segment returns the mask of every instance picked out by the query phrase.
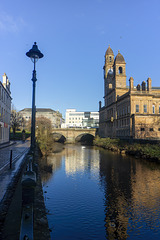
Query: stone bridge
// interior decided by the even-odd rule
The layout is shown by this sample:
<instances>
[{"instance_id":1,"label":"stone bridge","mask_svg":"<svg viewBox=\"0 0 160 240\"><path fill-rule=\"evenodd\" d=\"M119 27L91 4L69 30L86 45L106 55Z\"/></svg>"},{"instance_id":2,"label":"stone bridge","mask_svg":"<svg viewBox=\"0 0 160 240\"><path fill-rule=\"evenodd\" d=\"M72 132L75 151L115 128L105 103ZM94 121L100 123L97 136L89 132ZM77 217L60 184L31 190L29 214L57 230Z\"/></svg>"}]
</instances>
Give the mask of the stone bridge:
<instances>
[{"instance_id":1,"label":"stone bridge","mask_svg":"<svg viewBox=\"0 0 160 240\"><path fill-rule=\"evenodd\" d=\"M81 138L85 136L89 136L90 135L93 139L96 135L97 129L93 128L89 129L85 128L84 129L80 128L54 128L52 132L55 138L55 140L57 140L61 138L62 137L63 137L65 142L68 143L74 143L81 140Z\"/></svg>"}]
</instances>

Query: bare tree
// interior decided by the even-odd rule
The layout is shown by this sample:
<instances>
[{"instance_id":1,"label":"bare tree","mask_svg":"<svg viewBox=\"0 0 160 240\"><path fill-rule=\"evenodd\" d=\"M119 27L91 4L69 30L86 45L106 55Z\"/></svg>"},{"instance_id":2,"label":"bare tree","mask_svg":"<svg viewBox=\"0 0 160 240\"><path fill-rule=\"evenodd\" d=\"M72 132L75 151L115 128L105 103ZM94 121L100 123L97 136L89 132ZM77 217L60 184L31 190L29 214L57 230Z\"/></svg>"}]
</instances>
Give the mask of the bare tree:
<instances>
[{"instance_id":1,"label":"bare tree","mask_svg":"<svg viewBox=\"0 0 160 240\"><path fill-rule=\"evenodd\" d=\"M13 131L13 138L15 137L15 133L18 127L22 126L23 120L23 118L20 114L14 107L15 106L12 106L11 115L10 124Z\"/></svg>"}]
</instances>

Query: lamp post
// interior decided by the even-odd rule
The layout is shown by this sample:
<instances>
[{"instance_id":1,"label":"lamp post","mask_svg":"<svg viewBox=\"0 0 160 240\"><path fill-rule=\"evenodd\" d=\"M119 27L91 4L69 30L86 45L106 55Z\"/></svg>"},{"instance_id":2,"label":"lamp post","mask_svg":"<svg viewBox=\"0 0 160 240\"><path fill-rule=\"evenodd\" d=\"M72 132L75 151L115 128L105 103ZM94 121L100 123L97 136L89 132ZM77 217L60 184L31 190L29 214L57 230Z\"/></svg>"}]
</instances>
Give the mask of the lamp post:
<instances>
[{"instance_id":1,"label":"lamp post","mask_svg":"<svg viewBox=\"0 0 160 240\"><path fill-rule=\"evenodd\" d=\"M40 51L35 41L34 44L32 48L32 49L29 50L26 54L27 56L31 58L31 59L34 64L34 68L32 77L33 85L32 103L32 112L31 129L31 148L33 152L35 145L35 116L36 112L35 99L35 94L36 80L37 82L36 76L36 72L35 68L36 64L37 61L44 56Z\"/></svg>"}]
</instances>

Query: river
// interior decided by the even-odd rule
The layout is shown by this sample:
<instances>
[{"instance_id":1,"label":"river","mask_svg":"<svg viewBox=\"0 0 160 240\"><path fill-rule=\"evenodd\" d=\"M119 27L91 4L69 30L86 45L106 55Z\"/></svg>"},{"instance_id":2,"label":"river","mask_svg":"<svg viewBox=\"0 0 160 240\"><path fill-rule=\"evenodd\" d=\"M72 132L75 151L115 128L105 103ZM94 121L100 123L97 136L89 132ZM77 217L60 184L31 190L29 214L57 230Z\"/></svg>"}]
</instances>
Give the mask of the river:
<instances>
[{"instance_id":1,"label":"river","mask_svg":"<svg viewBox=\"0 0 160 240\"><path fill-rule=\"evenodd\" d=\"M124 156L94 147L83 146L79 145L65 145L64 149L60 152L52 154L42 164L52 166L52 173L42 171L42 178L45 203L48 212L47 216L51 233L51 239L60 240L90 240L95 239L100 240L107 239L111 240L118 239L135 239L156 240L160 239L160 165L131 157Z\"/></svg>"}]
</instances>

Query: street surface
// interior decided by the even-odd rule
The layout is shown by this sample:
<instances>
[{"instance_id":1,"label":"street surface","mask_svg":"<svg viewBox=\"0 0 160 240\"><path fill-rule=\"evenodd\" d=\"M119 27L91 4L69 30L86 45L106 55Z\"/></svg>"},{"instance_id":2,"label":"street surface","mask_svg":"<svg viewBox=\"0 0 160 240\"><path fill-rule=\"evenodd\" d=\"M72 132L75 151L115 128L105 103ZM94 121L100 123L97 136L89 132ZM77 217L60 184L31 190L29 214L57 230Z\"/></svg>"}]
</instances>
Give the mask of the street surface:
<instances>
[{"instance_id":1,"label":"street surface","mask_svg":"<svg viewBox=\"0 0 160 240\"><path fill-rule=\"evenodd\" d=\"M30 141L24 141L26 142L18 141L17 140L16 144L3 148L0 149L0 203L6 191L8 185L11 181L17 170L18 170L21 163L25 155L29 149L30 145ZM12 149L12 169L10 169L10 155Z\"/></svg>"}]
</instances>

